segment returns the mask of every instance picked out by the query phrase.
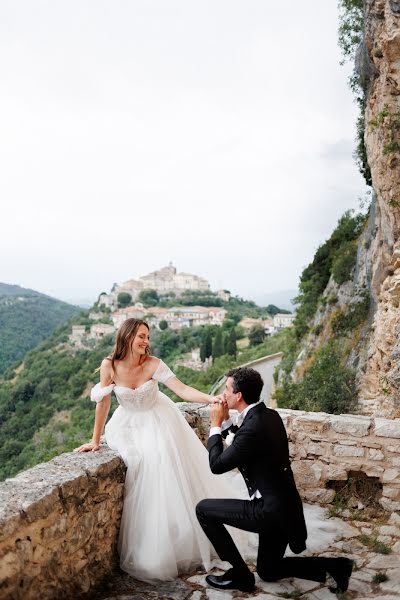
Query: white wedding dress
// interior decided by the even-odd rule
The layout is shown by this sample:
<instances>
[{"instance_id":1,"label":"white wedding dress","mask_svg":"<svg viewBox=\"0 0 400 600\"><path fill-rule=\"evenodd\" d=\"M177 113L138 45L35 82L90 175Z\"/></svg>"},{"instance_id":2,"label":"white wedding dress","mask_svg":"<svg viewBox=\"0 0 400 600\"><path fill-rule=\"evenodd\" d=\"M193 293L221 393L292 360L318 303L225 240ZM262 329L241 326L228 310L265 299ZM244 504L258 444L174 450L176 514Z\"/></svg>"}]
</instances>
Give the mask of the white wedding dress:
<instances>
[{"instance_id":1,"label":"white wedding dress","mask_svg":"<svg viewBox=\"0 0 400 600\"><path fill-rule=\"evenodd\" d=\"M158 382L164 383L175 374L161 360L152 379L135 389L113 384L102 388L99 383L92 389L91 400L98 402L113 391L120 404L105 427L105 435L108 446L119 453L127 466L124 504L119 539L120 567L134 577L146 581L167 580L202 565L207 571L210 567L213 549L198 523L195 512L196 505L201 499L223 497L246 497L246 494L233 489L225 476L216 476L211 473L208 460L208 453L175 404L158 389ZM238 539L243 553L247 552Z\"/></svg>"}]
</instances>

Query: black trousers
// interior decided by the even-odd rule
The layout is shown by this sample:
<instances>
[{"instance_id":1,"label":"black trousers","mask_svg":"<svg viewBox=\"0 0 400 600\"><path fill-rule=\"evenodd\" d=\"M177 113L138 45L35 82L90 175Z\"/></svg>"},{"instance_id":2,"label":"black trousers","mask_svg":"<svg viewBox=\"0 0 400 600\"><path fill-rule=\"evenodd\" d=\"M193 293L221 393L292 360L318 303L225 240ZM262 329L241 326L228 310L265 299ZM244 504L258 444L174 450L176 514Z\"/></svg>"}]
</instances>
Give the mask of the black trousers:
<instances>
[{"instance_id":1,"label":"black trousers","mask_svg":"<svg viewBox=\"0 0 400 600\"><path fill-rule=\"evenodd\" d=\"M230 563L235 569L243 570L245 563L225 526L229 525L245 531L259 533L259 543L257 561L257 573L264 581L275 581L282 578L296 577L325 583L330 562L335 559L320 557L283 557L288 543L288 536L283 517L277 512L267 512L264 508L264 503L262 499L248 500L224 499L206 499L199 502L196 508L197 517L202 528L221 559Z\"/></svg>"}]
</instances>

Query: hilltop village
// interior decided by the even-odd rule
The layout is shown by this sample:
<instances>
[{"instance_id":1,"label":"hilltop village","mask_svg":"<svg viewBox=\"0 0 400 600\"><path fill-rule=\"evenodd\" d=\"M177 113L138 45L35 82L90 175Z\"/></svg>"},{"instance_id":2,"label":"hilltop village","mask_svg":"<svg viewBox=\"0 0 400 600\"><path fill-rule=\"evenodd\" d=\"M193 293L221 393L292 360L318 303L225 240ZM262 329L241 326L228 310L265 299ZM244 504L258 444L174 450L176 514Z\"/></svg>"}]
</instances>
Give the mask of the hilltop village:
<instances>
[{"instance_id":1,"label":"hilltop village","mask_svg":"<svg viewBox=\"0 0 400 600\"><path fill-rule=\"evenodd\" d=\"M110 293L101 293L93 310L89 314L89 319L93 322L88 333L86 325L74 325L69 339L70 343L78 347L84 344L86 339L98 339L114 333L127 318L145 319L151 327L162 330L168 328L176 331L184 328L211 325L222 326L228 312L227 308L232 294L226 290L211 291L209 281L197 275L188 273L178 273L176 268L171 262L169 265L139 278L114 285ZM293 324L294 314L279 313L267 319L246 317L238 323L246 332L255 326L262 326L266 335L271 335ZM185 298L196 298L199 303L195 305L184 305ZM209 305L213 299L218 306ZM174 305L174 300L179 302Z\"/></svg>"}]
</instances>

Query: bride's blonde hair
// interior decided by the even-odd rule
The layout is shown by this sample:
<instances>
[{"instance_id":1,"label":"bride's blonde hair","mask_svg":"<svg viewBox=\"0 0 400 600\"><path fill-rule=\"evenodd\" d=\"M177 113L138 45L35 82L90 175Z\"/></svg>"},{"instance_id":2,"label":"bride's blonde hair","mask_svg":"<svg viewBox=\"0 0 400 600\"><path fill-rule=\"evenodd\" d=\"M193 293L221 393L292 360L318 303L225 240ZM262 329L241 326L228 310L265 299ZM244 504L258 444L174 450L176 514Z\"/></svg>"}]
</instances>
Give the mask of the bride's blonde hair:
<instances>
[{"instance_id":1,"label":"bride's blonde hair","mask_svg":"<svg viewBox=\"0 0 400 600\"><path fill-rule=\"evenodd\" d=\"M128 353L137 334L139 328L142 324L150 331L149 325L144 320L132 318L127 318L123 323L118 330L115 345L111 355L107 358L111 361L113 372L115 372L115 361L124 359ZM147 346L145 352L146 355L150 355L151 351L149 346Z\"/></svg>"}]
</instances>

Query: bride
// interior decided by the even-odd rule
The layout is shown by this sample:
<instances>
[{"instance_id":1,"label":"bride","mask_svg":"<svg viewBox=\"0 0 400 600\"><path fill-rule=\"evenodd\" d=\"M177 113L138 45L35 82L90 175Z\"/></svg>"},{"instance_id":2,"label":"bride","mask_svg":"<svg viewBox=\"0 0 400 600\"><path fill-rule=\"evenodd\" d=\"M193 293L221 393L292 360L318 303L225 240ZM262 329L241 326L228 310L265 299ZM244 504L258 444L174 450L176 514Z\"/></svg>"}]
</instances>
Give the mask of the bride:
<instances>
[{"instance_id":1,"label":"bride","mask_svg":"<svg viewBox=\"0 0 400 600\"><path fill-rule=\"evenodd\" d=\"M182 383L161 360L150 355L149 327L144 321L130 318L123 323L118 332L114 349L110 357L103 360L100 369L100 382L92 388L91 399L97 403L92 441L77 448L77 452L97 451L110 407L112 390L116 396L119 404L105 428L105 435L108 446L119 453L127 466L124 502L118 545L121 568L137 579L148 581L172 579L180 573L201 565L209 570L212 548L198 524L195 512L195 505L205 497L232 497L232 490L223 478L213 475L209 468L208 453L175 404L158 389L158 382L163 383L183 400L209 404L214 398Z\"/></svg>"}]
</instances>

